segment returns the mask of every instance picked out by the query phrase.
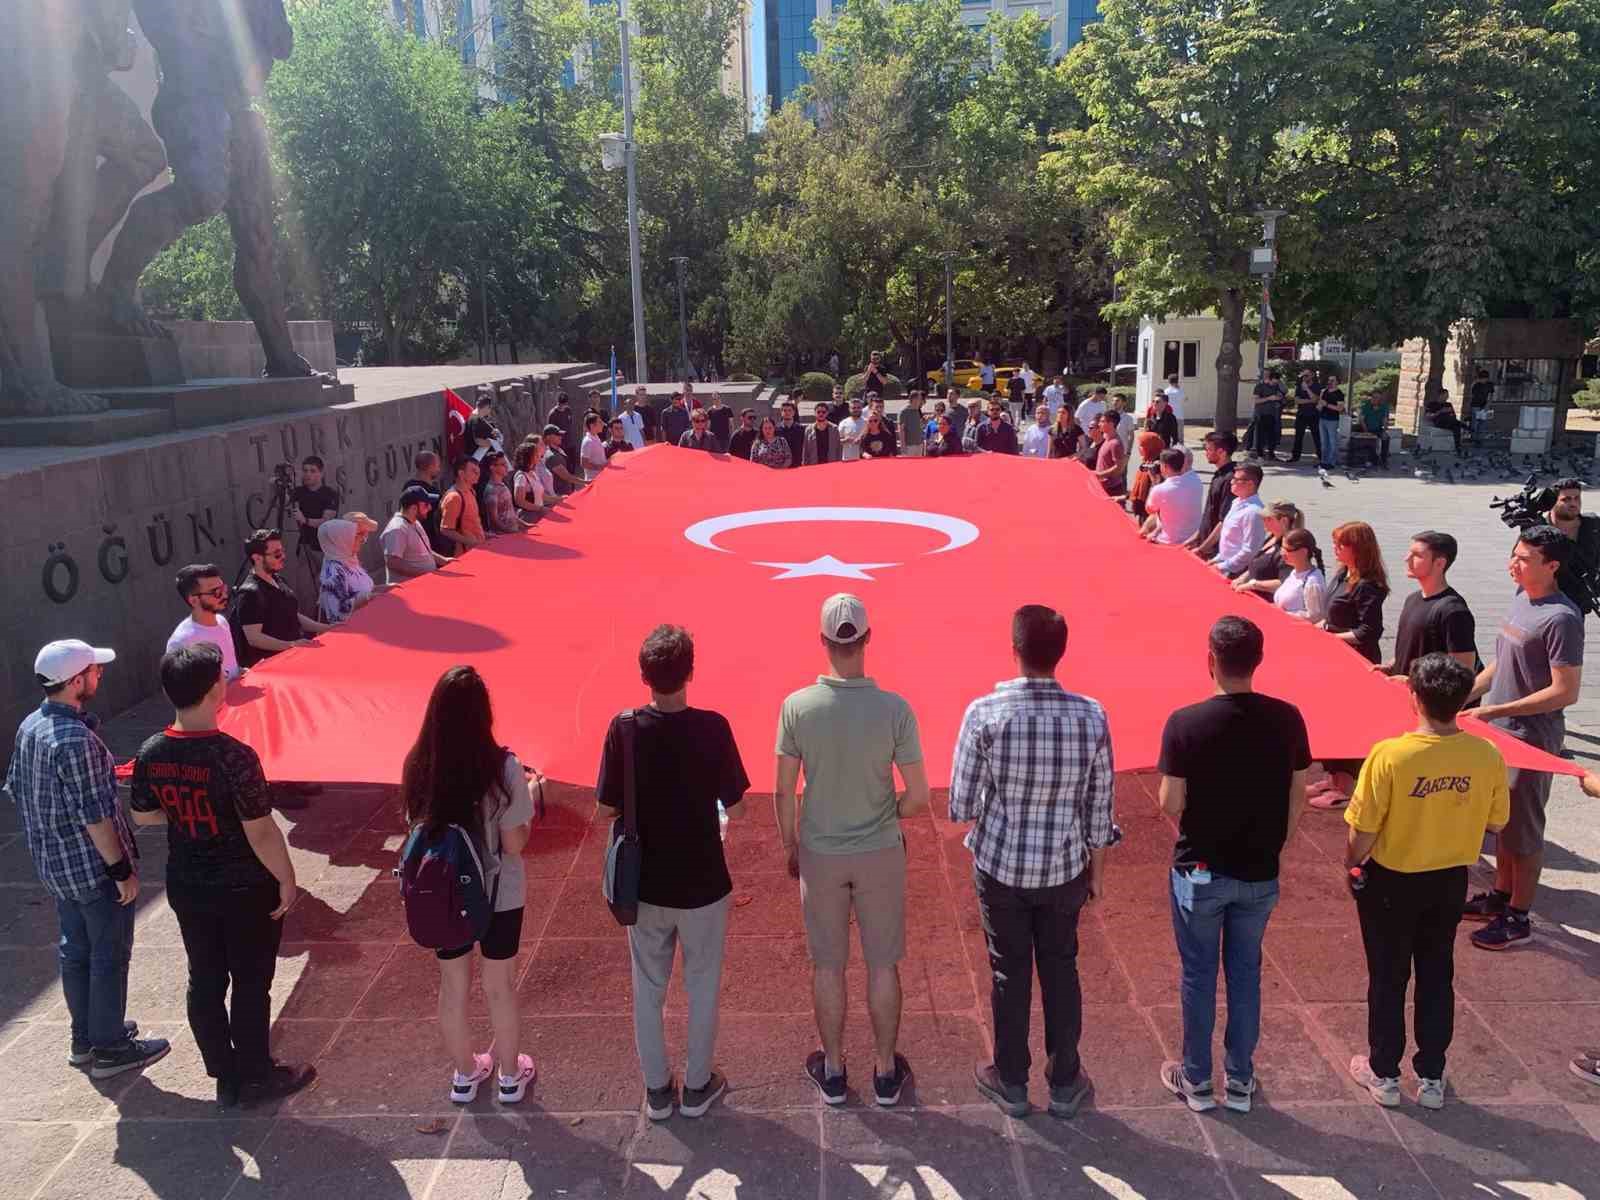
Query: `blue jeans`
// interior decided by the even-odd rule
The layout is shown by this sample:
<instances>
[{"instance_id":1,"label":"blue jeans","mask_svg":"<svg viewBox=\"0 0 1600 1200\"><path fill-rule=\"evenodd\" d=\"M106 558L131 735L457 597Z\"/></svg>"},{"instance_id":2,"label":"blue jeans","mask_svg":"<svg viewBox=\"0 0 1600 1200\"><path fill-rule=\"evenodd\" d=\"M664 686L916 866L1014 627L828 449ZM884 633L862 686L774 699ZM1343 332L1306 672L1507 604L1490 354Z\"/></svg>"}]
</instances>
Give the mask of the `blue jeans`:
<instances>
[{"instance_id":1,"label":"blue jeans","mask_svg":"<svg viewBox=\"0 0 1600 1200\"><path fill-rule=\"evenodd\" d=\"M71 1019L71 1038L74 1045L87 1045L97 1049L115 1046L127 1040L124 1028L128 973L134 934L134 906L118 904L116 886L108 880L100 883L100 893L92 900L56 900L60 927L59 959L62 984Z\"/></svg>"},{"instance_id":2,"label":"blue jeans","mask_svg":"<svg viewBox=\"0 0 1600 1200\"><path fill-rule=\"evenodd\" d=\"M1212 1038L1215 1021L1219 944L1226 978L1228 1017L1224 1040L1226 1074L1232 1078L1247 1081L1253 1078L1253 1052L1259 1040L1261 1003L1260 999L1261 947L1265 929L1280 892L1278 881L1246 882L1214 874L1209 883L1192 883L1187 871L1172 870L1172 920L1181 964L1181 995L1184 1045L1183 1068L1190 1083L1209 1083L1212 1077Z\"/></svg>"},{"instance_id":3,"label":"blue jeans","mask_svg":"<svg viewBox=\"0 0 1600 1200\"><path fill-rule=\"evenodd\" d=\"M1319 418L1320 436L1320 461L1322 466L1329 467L1337 466L1339 443L1340 421L1336 418Z\"/></svg>"}]
</instances>

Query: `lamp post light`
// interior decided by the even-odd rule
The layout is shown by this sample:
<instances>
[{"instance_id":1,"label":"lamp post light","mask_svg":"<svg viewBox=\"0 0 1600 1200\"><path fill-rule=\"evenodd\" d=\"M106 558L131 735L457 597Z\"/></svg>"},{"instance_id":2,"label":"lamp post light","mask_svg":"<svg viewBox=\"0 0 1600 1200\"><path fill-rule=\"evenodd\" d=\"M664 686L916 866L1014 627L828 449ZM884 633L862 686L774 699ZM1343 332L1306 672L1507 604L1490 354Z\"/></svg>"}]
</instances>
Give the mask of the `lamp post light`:
<instances>
[{"instance_id":1,"label":"lamp post light","mask_svg":"<svg viewBox=\"0 0 1600 1200\"><path fill-rule=\"evenodd\" d=\"M946 356L944 370L944 383L947 391L954 386L953 351L952 280L952 261L955 253L946 250L942 255L945 271L945 328Z\"/></svg>"},{"instance_id":2,"label":"lamp post light","mask_svg":"<svg viewBox=\"0 0 1600 1200\"><path fill-rule=\"evenodd\" d=\"M628 235L637 383L648 383L648 370L643 309L641 255L638 214L636 165L637 147L634 138L631 59L631 35L627 0L619 0L619 24L621 68L623 83L623 131L621 135L610 133L600 135L602 163L606 170L613 170L625 165L626 175Z\"/></svg>"},{"instance_id":3,"label":"lamp post light","mask_svg":"<svg viewBox=\"0 0 1600 1200\"><path fill-rule=\"evenodd\" d=\"M1263 245L1252 249L1250 268L1251 274L1262 276L1258 346L1258 384L1264 382L1268 350L1268 328L1272 318L1270 299L1270 284L1277 265L1275 238L1277 221L1287 210L1262 208L1255 213L1263 222Z\"/></svg>"},{"instance_id":4,"label":"lamp post light","mask_svg":"<svg viewBox=\"0 0 1600 1200\"><path fill-rule=\"evenodd\" d=\"M688 257L679 255L671 257L670 261L675 264L678 296L678 306L680 322L680 346L683 380L690 379L690 369L688 352L685 301L685 274Z\"/></svg>"}]
</instances>

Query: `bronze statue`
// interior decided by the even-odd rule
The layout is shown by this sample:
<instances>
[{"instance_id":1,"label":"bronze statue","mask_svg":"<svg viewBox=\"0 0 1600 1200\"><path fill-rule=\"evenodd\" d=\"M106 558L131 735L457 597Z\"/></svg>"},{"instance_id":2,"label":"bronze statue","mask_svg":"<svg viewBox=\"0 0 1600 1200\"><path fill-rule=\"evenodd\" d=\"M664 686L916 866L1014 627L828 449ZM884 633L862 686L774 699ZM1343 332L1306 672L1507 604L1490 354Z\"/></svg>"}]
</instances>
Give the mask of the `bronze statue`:
<instances>
[{"instance_id":1,"label":"bronze statue","mask_svg":"<svg viewBox=\"0 0 1600 1200\"><path fill-rule=\"evenodd\" d=\"M167 187L137 199L117 237L98 292L97 310L106 330L156 337L165 332L142 311L135 297L139 278L152 260L192 226L225 211L235 245L234 284L260 335L269 376L305 376L314 372L293 348L274 262L271 175L264 124L251 103L261 92L274 62L289 57L293 35L281 0L133 0L133 9L158 58L162 78L151 118L165 145L174 180Z\"/></svg>"}]
</instances>

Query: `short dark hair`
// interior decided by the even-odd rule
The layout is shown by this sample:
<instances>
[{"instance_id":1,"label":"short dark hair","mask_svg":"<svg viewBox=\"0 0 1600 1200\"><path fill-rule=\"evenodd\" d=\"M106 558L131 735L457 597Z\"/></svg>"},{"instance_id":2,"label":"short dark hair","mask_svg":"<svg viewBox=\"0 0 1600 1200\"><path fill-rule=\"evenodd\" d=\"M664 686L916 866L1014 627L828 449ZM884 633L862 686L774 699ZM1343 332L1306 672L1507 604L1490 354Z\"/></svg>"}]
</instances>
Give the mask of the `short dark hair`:
<instances>
[{"instance_id":1,"label":"short dark hair","mask_svg":"<svg viewBox=\"0 0 1600 1200\"><path fill-rule=\"evenodd\" d=\"M1258 464L1246 462L1235 467L1234 476L1251 479L1259 487L1264 478L1264 472Z\"/></svg>"},{"instance_id":2,"label":"short dark hair","mask_svg":"<svg viewBox=\"0 0 1600 1200\"><path fill-rule=\"evenodd\" d=\"M476 400L475 407L480 409L493 407L494 399L491 393L480 393Z\"/></svg>"},{"instance_id":3,"label":"short dark hair","mask_svg":"<svg viewBox=\"0 0 1600 1200\"><path fill-rule=\"evenodd\" d=\"M1264 636L1258 625L1242 616L1226 615L1218 619L1211 628L1208 639L1209 649L1214 658L1219 672L1229 678L1240 679L1252 675L1261 663L1264 655Z\"/></svg>"},{"instance_id":4,"label":"short dark hair","mask_svg":"<svg viewBox=\"0 0 1600 1200\"><path fill-rule=\"evenodd\" d=\"M197 642L165 652L160 663L160 675L163 691L176 710L191 708L202 700L222 676L223 658L221 648L212 642Z\"/></svg>"},{"instance_id":5,"label":"short dark hair","mask_svg":"<svg viewBox=\"0 0 1600 1200\"><path fill-rule=\"evenodd\" d=\"M1537 525L1524 530L1519 536L1519 541L1539 551L1547 563L1565 564L1568 560L1575 543L1557 528L1549 525Z\"/></svg>"},{"instance_id":6,"label":"short dark hair","mask_svg":"<svg viewBox=\"0 0 1600 1200\"><path fill-rule=\"evenodd\" d=\"M311 454L302 459L301 467L313 466L320 470L325 470L325 464L323 459L319 455Z\"/></svg>"},{"instance_id":7,"label":"short dark hair","mask_svg":"<svg viewBox=\"0 0 1600 1200\"><path fill-rule=\"evenodd\" d=\"M479 461L469 456L463 456L455 461L452 465L452 470L455 475L459 475L469 466L477 466Z\"/></svg>"},{"instance_id":8,"label":"short dark hair","mask_svg":"<svg viewBox=\"0 0 1600 1200\"><path fill-rule=\"evenodd\" d=\"M683 689L694 668L694 645L691 634L683 627L667 624L658 625L646 638L639 651L639 662L642 678L653 691L666 696Z\"/></svg>"},{"instance_id":9,"label":"short dark hair","mask_svg":"<svg viewBox=\"0 0 1600 1200\"><path fill-rule=\"evenodd\" d=\"M281 531L277 529L256 529L251 534L246 544L247 555L253 556L265 554L270 543L274 541L282 541Z\"/></svg>"},{"instance_id":10,"label":"short dark hair","mask_svg":"<svg viewBox=\"0 0 1600 1200\"><path fill-rule=\"evenodd\" d=\"M1436 721L1449 721L1455 718L1469 698L1474 685L1473 670L1442 652L1433 652L1422 656L1413 662L1408 673L1408 684L1424 713Z\"/></svg>"},{"instance_id":11,"label":"short dark hair","mask_svg":"<svg viewBox=\"0 0 1600 1200\"><path fill-rule=\"evenodd\" d=\"M1451 534L1432 530L1425 530L1412 535L1411 541L1426 546L1431 554L1444 559L1447 569L1455 562L1458 552L1458 542Z\"/></svg>"},{"instance_id":12,"label":"short dark hair","mask_svg":"<svg viewBox=\"0 0 1600 1200\"><path fill-rule=\"evenodd\" d=\"M1053 671L1065 653L1068 639L1068 628L1064 615L1044 605L1030 604L1021 606L1014 612L1012 624L1012 647L1024 667L1033 671Z\"/></svg>"},{"instance_id":13,"label":"short dark hair","mask_svg":"<svg viewBox=\"0 0 1600 1200\"><path fill-rule=\"evenodd\" d=\"M177 574L175 582L180 598L186 600L198 592L200 580L211 577L220 577L221 573L216 564L191 564L183 567Z\"/></svg>"},{"instance_id":14,"label":"short dark hair","mask_svg":"<svg viewBox=\"0 0 1600 1200\"><path fill-rule=\"evenodd\" d=\"M746 407L741 412L741 418L749 417L754 418L757 414L754 408Z\"/></svg>"},{"instance_id":15,"label":"short dark hair","mask_svg":"<svg viewBox=\"0 0 1600 1200\"><path fill-rule=\"evenodd\" d=\"M1212 444L1227 451L1230 455L1238 449L1238 439L1235 432L1227 430L1214 430L1207 433L1204 437L1204 443Z\"/></svg>"},{"instance_id":16,"label":"short dark hair","mask_svg":"<svg viewBox=\"0 0 1600 1200\"><path fill-rule=\"evenodd\" d=\"M596 424L603 424L604 421L600 414L591 410L585 417L585 429L587 430Z\"/></svg>"},{"instance_id":17,"label":"short dark hair","mask_svg":"<svg viewBox=\"0 0 1600 1200\"><path fill-rule=\"evenodd\" d=\"M424 470L437 462L440 456L436 452L429 450L422 450L415 455L413 461L413 468L418 471Z\"/></svg>"},{"instance_id":18,"label":"short dark hair","mask_svg":"<svg viewBox=\"0 0 1600 1200\"><path fill-rule=\"evenodd\" d=\"M1584 487L1584 481L1577 477L1566 477L1556 481L1552 486L1554 491L1558 494L1565 491L1574 490L1581 492Z\"/></svg>"},{"instance_id":19,"label":"short dark hair","mask_svg":"<svg viewBox=\"0 0 1600 1200\"><path fill-rule=\"evenodd\" d=\"M1171 467L1174 471L1181 472L1184 467L1186 459L1185 452L1175 447L1169 447L1160 453L1159 460L1163 465Z\"/></svg>"}]
</instances>

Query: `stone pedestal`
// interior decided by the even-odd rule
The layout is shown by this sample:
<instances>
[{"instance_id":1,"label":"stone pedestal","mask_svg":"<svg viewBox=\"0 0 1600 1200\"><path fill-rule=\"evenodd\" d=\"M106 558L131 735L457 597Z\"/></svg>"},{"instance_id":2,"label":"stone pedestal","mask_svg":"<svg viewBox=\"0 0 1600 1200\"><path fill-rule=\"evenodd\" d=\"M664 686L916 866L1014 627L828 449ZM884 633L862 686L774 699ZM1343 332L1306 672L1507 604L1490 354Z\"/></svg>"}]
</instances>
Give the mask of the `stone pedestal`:
<instances>
[{"instance_id":1,"label":"stone pedestal","mask_svg":"<svg viewBox=\"0 0 1600 1200\"><path fill-rule=\"evenodd\" d=\"M82 390L97 391L110 387L172 386L184 383L186 376L177 344L170 338L128 336L79 331L52 336L52 350L58 379L66 386Z\"/></svg>"}]
</instances>

